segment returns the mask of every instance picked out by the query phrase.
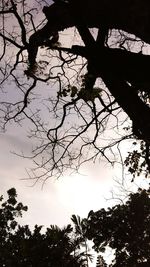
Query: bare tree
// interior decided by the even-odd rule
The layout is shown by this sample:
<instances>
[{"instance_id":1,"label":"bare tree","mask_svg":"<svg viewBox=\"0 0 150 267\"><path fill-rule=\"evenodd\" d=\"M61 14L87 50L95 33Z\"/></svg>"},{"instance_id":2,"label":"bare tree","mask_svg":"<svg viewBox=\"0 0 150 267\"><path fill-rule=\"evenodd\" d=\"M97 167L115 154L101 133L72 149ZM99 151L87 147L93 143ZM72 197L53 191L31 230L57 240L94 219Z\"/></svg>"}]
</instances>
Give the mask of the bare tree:
<instances>
[{"instance_id":1,"label":"bare tree","mask_svg":"<svg viewBox=\"0 0 150 267\"><path fill-rule=\"evenodd\" d=\"M143 170L147 176L150 168L149 155L150 127L149 90L149 57L146 53L148 48L150 27L149 19L150 5L147 0L125 1L101 1L100 5L98 0L92 1L57 1L49 7L44 7L41 15L42 1L16 0L2 0L0 4L0 42L1 48L0 83L1 93L0 120L3 131L11 121L22 125L24 120L29 121L31 130L30 135L35 141L35 146L32 151L31 157L35 164L35 168L28 174L34 179L46 179L52 176L59 177L68 170L77 171L82 164L90 160L94 162L102 157L113 165L117 160L116 147L120 155L120 143L130 139L137 145L141 142L136 139L142 140L141 147L142 153L133 151L129 155L125 163L129 167L129 171L134 174L140 174ZM77 27L67 31L69 41L65 43L65 39L60 31L70 27ZM98 28L92 33L89 28ZM61 45L57 42L59 37ZM44 1L44 5L49 4Z\"/></svg>"}]
</instances>

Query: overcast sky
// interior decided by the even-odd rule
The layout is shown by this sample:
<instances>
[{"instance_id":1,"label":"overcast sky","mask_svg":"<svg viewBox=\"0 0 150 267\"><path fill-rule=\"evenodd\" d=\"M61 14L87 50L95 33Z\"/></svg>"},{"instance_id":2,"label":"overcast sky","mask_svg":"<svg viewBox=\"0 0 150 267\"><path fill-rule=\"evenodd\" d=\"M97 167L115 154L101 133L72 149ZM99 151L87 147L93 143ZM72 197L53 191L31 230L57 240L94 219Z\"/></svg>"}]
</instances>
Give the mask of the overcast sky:
<instances>
[{"instance_id":1,"label":"overcast sky","mask_svg":"<svg viewBox=\"0 0 150 267\"><path fill-rule=\"evenodd\" d=\"M110 206L113 202L105 200L111 197L111 191L114 190L114 185L118 185L113 180L119 180L121 173L116 167L113 170L108 163L102 161L101 163L85 165L80 171L82 175L76 174L70 177L63 177L58 180L52 179L48 180L42 190L42 184L40 183L33 186L33 181L25 180L20 179L28 176L25 169L32 166L32 161L18 157L11 153L11 151L21 152L20 151L28 152L32 145L32 140L27 140L25 137L25 128L18 128L13 125L10 125L6 133L0 133L0 194L4 194L10 187L15 187L17 190L19 200L29 207L28 212L23 217L23 223L28 224L32 226L36 224L41 225L46 225L55 224L62 226L70 222L70 218L72 214L77 214L82 217L86 216L91 209L97 210L103 207ZM128 184L128 189L133 186ZM47 3L52 1L48 0ZM140 182L141 184L142 178Z\"/></svg>"},{"instance_id":2,"label":"overcast sky","mask_svg":"<svg viewBox=\"0 0 150 267\"><path fill-rule=\"evenodd\" d=\"M26 151L31 144L23 136L24 129L17 130L11 126L6 134L0 134L0 145L1 149L0 158L0 191L3 195L10 187L15 187L17 190L19 200L26 204L29 208L28 212L24 214L22 223L29 224L32 226L36 224L47 226L51 224L55 224L62 226L70 222L70 218L72 214L77 214L82 217L86 216L91 209L96 210L100 209L100 208L112 205L112 201L105 200L111 197L111 192L112 190L116 191L118 186L114 179L120 180L121 172L119 173L117 168L112 169L108 164L103 162L95 164L87 164L81 171L82 175L75 174L69 177L63 177L58 180L50 179L46 182L43 188L41 183L32 186L34 181L20 179L28 176L25 169L32 166L32 162L14 155L10 151L14 151L18 152L22 150ZM132 185L128 184L126 188L131 189ZM143 179L141 178L139 184L141 184Z\"/></svg>"},{"instance_id":3,"label":"overcast sky","mask_svg":"<svg viewBox=\"0 0 150 267\"><path fill-rule=\"evenodd\" d=\"M24 203L23 204L28 206L28 210L19 221L22 224L29 224L30 228L33 228L35 224L42 225L46 227L52 224L57 224L60 228L69 223L71 223L70 218L72 214L80 215L82 218L87 216L88 212L92 209L95 210L112 205L112 201L108 201L107 198L111 198L111 190L112 192L114 182L112 178L116 176L110 167L107 163L95 164L87 164L81 171L82 175L76 175L68 177L63 177L58 180L51 179L46 182L43 188L41 183L32 186L34 181L20 179L28 176L25 169L32 166L32 162L14 155L12 151L18 152L22 150L26 153L32 144L24 137L25 129L21 128L9 127L7 133L3 134L0 134L0 145L1 149L0 158L0 195L2 194L6 197L6 192L9 188L14 187L16 188L18 195L18 200ZM94 260L91 266L95 266L95 262Z\"/></svg>"},{"instance_id":4,"label":"overcast sky","mask_svg":"<svg viewBox=\"0 0 150 267\"><path fill-rule=\"evenodd\" d=\"M81 171L82 175L76 175L69 177L63 177L58 180L52 179L47 181L43 188L41 183L33 186L33 181L25 180L20 180L27 177L26 168L32 167L32 161L15 156L12 152L14 151L20 153L21 150L25 153L31 150L32 144L32 140L28 140L26 137L26 131L27 125L24 125L25 127L20 128L12 124L7 128L7 133L0 133L0 194L4 194L10 187L15 187L17 190L19 200L29 207L29 211L23 215L23 223L33 225L37 224L42 225L58 224L60 226L70 222L70 218L72 214L77 214L82 217L87 216L88 212L92 209L96 210L106 205L108 205L105 200L106 193L111 190L113 181L112 178L112 172L109 165L105 163L95 165L91 164L87 164ZM14 89L11 85L9 89L9 94L13 100L14 97ZM65 42L69 43L68 35L63 35ZM43 1L44 5L52 2L48 0L47 1ZM38 20L42 13L40 11L36 20Z\"/></svg>"},{"instance_id":5,"label":"overcast sky","mask_svg":"<svg viewBox=\"0 0 150 267\"><path fill-rule=\"evenodd\" d=\"M71 176L65 176L57 180L55 178L47 180L43 188L41 183L34 184L33 180L24 179L28 177L26 170L32 167L32 161L16 156L12 152L20 153L22 150L26 155L31 149L33 141L26 138L26 127L19 128L13 124L8 127L6 133L0 133L0 194L6 196L6 191L12 187L16 188L18 195L18 200L20 201L29 208L20 221L23 224L29 224L31 228L36 224L47 227L52 224L56 224L61 227L71 222L70 218L73 213L82 217L86 217L91 209L96 211L96 210L110 206L118 202L117 198L113 201L112 197L116 197L119 190L119 194L118 197L124 197L126 193L125 190L136 190L141 185L148 186L148 182L140 177L133 185L128 181L132 179L127 175L123 185L117 183L121 183L122 169L115 165L113 169L108 163L103 161L95 163L87 163L80 171L81 174L75 174ZM64 32L60 34L65 44L69 44L70 40L73 40L68 37L71 35ZM9 94L15 95L12 85L9 89ZM43 5L53 2L50 0L45 0ZM37 24L41 16L39 12L36 19ZM128 147L122 147L125 153L126 148ZM113 191L115 195L111 195Z\"/></svg>"},{"instance_id":6,"label":"overcast sky","mask_svg":"<svg viewBox=\"0 0 150 267\"><path fill-rule=\"evenodd\" d=\"M86 216L91 209L96 210L104 206L109 205L105 198L107 194L109 198L112 187L113 182L112 175L112 170L108 164L104 163L95 165L91 163L85 166L81 171L82 175L75 174L69 177L63 177L58 180L50 179L46 182L43 188L41 183L32 186L34 181L20 179L28 176L25 169L31 167L32 163L29 160L23 159L11 153L13 151L18 152L22 150L26 153L27 147L31 145L23 137L23 129L17 132L14 126L11 130L11 127L8 132L4 134L0 134L0 145L1 149L0 158L0 188L1 194L5 193L9 188L14 187L17 189L19 201L20 200L29 207L29 211L24 215L24 222L31 225L38 224L46 225L55 224L62 226L70 221L70 216L73 214L79 214L81 217Z\"/></svg>"}]
</instances>

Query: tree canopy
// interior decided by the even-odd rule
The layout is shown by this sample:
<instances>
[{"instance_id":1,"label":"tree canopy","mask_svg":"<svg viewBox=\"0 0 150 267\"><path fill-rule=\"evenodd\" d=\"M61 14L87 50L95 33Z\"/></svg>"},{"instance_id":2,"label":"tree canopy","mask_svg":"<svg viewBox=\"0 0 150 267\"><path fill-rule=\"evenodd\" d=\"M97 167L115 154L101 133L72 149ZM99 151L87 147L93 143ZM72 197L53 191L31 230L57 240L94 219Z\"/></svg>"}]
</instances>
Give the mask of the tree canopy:
<instances>
[{"instance_id":1,"label":"tree canopy","mask_svg":"<svg viewBox=\"0 0 150 267\"><path fill-rule=\"evenodd\" d=\"M49 6L43 7L43 2L46 6L46 1L35 0L31 1L27 0L2 0L0 4L0 43L1 47L0 62L0 87L1 91L0 116L1 129L5 131L12 122L27 126L30 130L29 136L33 141L34 146L31 155L22 155L33 159L35 166L29 174L29 177L46 179L52 176L59 177L68 170L77 171L81 165L89 161L95 162L103 157L113 165L119 159L121 143L130 140L133 144L133 148L129 153L124 163L133 177L142 173L147 177L150 169L149 150L150 135L149 82L149 55L150 5L148 0L122 1L83 1L67 0L69 1L58 0ZM63 38L63 32L67 28L67 38ZM78 31L70 30L69 27L75 27ZM93 28L92 32L89 28Z\"/></svg>"},{"instance_id":2,"label":"tree canopy","mask_svg":"<svg viewBox=\"0 0 150 267\"><path fill-rule=\"evenodd\" d=\"M46 229L45 233L41 233L42 226L35 225L34 229L30 230L30 225L20 225L18 222L17 217L22 216L23 211L27 211L27 206L25 206L20 202L18 204L16 190L12 187L8 192L8 198L5 202L1 195L0 222L0 262L1 266L12 267L12 266L21 267L25 266L48 267L58 267L62 266L67 267L83 267L87 266L87 258L90 256L87 251L81 250L83 242L83 237L76 234L73 228L70 224L61 229L56 225L52 225Z\"/></svg>"},{"instance_id":3,"label":"tree canopy","mask_svg":"<svg viewBox=\"0 0 150 267\"><path fill-rule=\"evenodd\" d=\"M71 219L72 223L61 228L56 225L50 225L47 229L42 231L42 226L35 225L33 230L30 229L30 225L20 225L18 222L18 217L22 216L24 211L27 211L27 207L17 200L16 189L12 188L7 191L8 197L5 201L1 195L0 202L0 235L0 260L1 266L11 267L16 266L20 267L24 266L67 267L90 267L90 262L93 258L93 252L89 248L89 240L94 241L94 248L97 259L96 267L122 267L148 267L150 263L150 190L139 189L137 193L132 193L128 196L128 200L124 203L119 204L107 209L100 209L98 212L90 211L87 218L81 219L80 216L72 215ZM104 259L103 254L108 246L114 250L114 260L109 266Z\"/></svg>"},{"instance_id":4,"label":"tree canopy","mask_svg":"<svg viewBox=\"0 0 150 267\"><path fill-rule=\"evenodd\" d=\"M102 209L96 212L90 211L88 218L87 227L87 238L94 240L94 248L98 251L104 252L107 246L108 246L115 250L115 258L112 266L119 267L123 266L134 267L141 266L145 267L150 265L150 242L149 244L150 236L150 190L145 190L139 189L138 193L130 193L128 201L124 204L120 204L108 209L109 210Z\"/></svg>"}]
</instances>

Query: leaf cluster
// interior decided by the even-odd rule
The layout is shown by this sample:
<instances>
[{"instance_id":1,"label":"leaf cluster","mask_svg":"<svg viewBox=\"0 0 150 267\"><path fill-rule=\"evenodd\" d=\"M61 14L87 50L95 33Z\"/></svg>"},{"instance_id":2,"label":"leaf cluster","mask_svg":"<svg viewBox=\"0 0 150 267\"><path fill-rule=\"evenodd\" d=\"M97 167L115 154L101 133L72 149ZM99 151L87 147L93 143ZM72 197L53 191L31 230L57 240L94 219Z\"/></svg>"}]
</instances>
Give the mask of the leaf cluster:
<instances>
[{"instance_id":1,"label":"leaf cluster","mask_svg":"<svg viewBox=\"0 0 150 267\"><path fill-rule=\"evenodd\" d=\"M47 228L45 233L41 233L42 226L35 225L33 231L31 231L29 225L22 226L18 223L17 218L21 216L23 211L27 211L27 207L17 201L17 196L16 191L13 187L12 189L8 190L8 199L4 202L1 196L0 223L0 262L1 266L5 266L10 267L14 266L23 267L23 266L50 267L86 267L85 253L80 251L81 244L81 240L78 236L74 234L73 227L69 224L61 230L57 225L52 225L48 228Z\"/></svg>"},{"instance_id":2,"label":"leaf cluster","mask_svg":"<svg viewBox=\"0 0 150 267\"><path fill-rule=\"evenodd\" d=\"M8 191L8 198L5 202L1 196L0 200L1 202L0 217L0 262L2 266L12 267L13 266L20 267L26 266L49 267L87 267L89 263L89 258L92 262L92 256L89 250L88 242L91 240L95 243L93 247L97 255L97 267L107 266L101 253L105 253L107 246L114 250L115 258L110 266L117 267L138 267L149 266L150 260L150 190L139 189L137 193L131 193L126 203L113 206L112 208L102 209L96 212L90 211L87 218L82 219L74 214L71 218L73 225L69 224L61 229L56 225L50 225L43 234L42 230L42 226L35 225L32 232L29 225L22 226L18 223L17 218L22 215L22 211L27 211L27 207L22 204L17 202L17 197L16 190L13 188Z\"/></svg>"},{"instance_id":3,"label":"leaf cluster","mask_svg":"<svg viewBox=\"0 0 150 267\"><path fill-rule=\"evenodd\" d=\"M96 212L90 211L88 219L87 236L88 238L93 240L95 250L98 251L104 252L107 246L108 246L115 250L115 259L112 265L116 267L123 266L138 266L138 263L146 262L150 262L150 202L150 190L144 190L140 189L136 194L130 194L128 201L124 204L120 204L108 209L109 210L102 209Z\"/></svg>"}]
</instances>

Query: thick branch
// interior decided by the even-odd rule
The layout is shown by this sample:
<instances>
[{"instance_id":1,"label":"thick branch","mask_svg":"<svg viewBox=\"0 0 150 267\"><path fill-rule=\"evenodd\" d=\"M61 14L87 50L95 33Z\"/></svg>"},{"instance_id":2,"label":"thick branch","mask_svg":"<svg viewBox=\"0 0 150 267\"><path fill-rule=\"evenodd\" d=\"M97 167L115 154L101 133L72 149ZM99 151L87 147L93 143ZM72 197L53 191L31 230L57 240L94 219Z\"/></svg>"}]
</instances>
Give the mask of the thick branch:
<instances>
[{"instance_id":1,"label":"thick branch","mask_svg":"<svg viewBox=\"0 0 150 267\"><path fill-rule=\"evenodd\" d=\"M102 78L109 90L115 98L118 103L124 110L128 115L133 122L133 128L136 132L135 133L138 137L143 139L147 142L149 143L150 141L150 119L149 121L150 115L150 109L138 96L135 91L132 90L131 86L130 86L126 83L118 78L118 76L110 73L106 70L101 74Z\"/></svg>"},{"instance_id":2,"label":"thick branch","mask_svg":"<svg viewBox=\"0 0 150 267\"><path fill-rule=\"evenodd\" d=\"M76 46L76 45L72 47L72 50L67 50L68 52L79 55L84 57L88 60L89 64L89 71L97 77L101 77L101 70L106 69L111 73L117 74L118 77L124 81L126 81L132 85L132 90L139 91L137 90L144 91L150 93L150 71L149 73L150 65L150 56L132 52L126 51L119 49L113 49L106 47L95 47L95 50L90 50L85 47L81 46Z\"/></svg>"}]
</instances>

